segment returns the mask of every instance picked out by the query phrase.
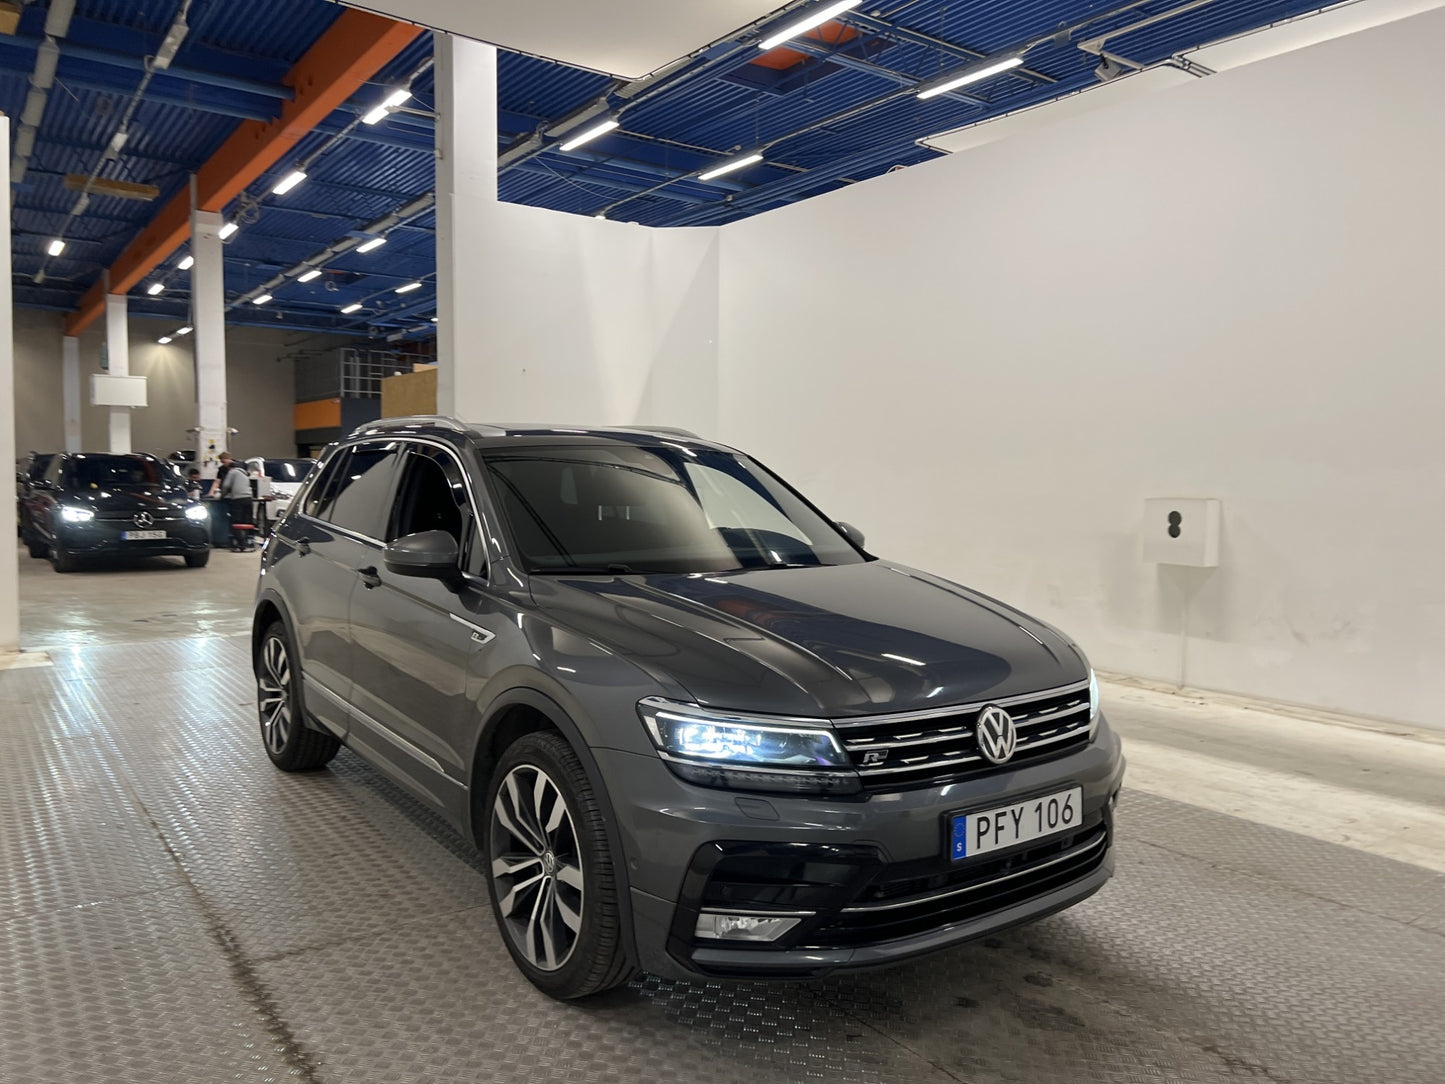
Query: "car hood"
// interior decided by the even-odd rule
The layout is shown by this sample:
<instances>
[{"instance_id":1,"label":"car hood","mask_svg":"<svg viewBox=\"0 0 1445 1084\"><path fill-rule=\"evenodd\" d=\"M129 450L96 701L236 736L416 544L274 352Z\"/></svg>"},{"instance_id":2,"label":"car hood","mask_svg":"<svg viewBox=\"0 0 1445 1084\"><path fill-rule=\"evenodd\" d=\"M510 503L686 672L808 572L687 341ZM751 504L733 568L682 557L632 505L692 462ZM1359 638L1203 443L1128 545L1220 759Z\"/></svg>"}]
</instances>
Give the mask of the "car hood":
<instances>
[{"instance_id":1,"label":"car hood","mask_svg":"<svg viewBox=\"0 0 1445 1084\"><path fill-rule=\"evenodd\" d=\"M150 489L87 489L67 491L60 496L63 503L88 507L99 513L119 514L124 513L132 514L145 511L155 514L161 510L170 515L177 508L189 503L185 489L167 487Z\"/></svg>"},{"instance_id":2,"label":"car hood","mask_svg":"<svg viewBox=\"0 0 1445 1084\"><path fill-rule=\"evenodd\" d=\"M680 686L695 702L739 710L826 717L918 710L1034 692L1087 678L1087 665L1075 647L1049 626L954 583L889 562L875 561L852 565L750 570L719 574L531 577L533 598L545 613L638 664L665 685Z\"/></svg>"}]
</instances>

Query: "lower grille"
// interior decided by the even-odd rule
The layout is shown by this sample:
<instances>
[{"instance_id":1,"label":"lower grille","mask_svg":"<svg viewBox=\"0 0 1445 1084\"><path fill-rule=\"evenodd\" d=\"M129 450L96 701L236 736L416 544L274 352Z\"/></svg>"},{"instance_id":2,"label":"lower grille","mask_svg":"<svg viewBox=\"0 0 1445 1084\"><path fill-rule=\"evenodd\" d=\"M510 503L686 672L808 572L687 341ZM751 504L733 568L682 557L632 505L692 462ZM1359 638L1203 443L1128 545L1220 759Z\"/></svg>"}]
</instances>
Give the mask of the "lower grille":
<instances>
[{"instance_id":1,"label":"lower grille","mask_svg":"<svg viewBox=\"0 0 1445 1084\"><path fill-rule=\"evenodd\" d=\"M1089 684L1087 680L1052 690L926 712L832 720L845 747L868 790L882 790L937 784L973 773L998 769L980 754L974 728L980 711L993 703L1010 712L1017 734L1017 745L1008 765L1042 759L1074 750L1089 741Z\"/></svg>"},{"instance_id":2,"label":"lower grille","mask_svg":"<svg viewBox=\"0 0 1445 1084\"><path fill-rule=\"evenodd\" d=\"M1052 839L1004 858L971 863L941 876L888 878L886 870L864 890L853 904L808 935L806 947L835 948L892 940L975 919L1027 901L1067 885L1097 870L1107 858L1110 830L1102 814L1071 835Z\"/></svg>"}]
</instances>

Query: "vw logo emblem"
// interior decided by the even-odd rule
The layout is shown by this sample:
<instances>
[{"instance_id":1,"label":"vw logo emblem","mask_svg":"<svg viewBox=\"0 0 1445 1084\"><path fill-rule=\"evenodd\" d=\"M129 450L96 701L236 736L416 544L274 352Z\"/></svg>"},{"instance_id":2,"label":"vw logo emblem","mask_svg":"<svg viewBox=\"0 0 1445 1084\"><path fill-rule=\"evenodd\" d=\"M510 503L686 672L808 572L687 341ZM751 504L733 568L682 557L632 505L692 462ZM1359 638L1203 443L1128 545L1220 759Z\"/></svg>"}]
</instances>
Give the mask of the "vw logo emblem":
<instances>
[{"instance_id":1,"label":"vw logo emblem","mask_svg":"<svg viewBox=\"0 0 1445 1084\"><path fill-rule=\"evenodd\" d=\"M154 521L153 517L149 512L141 511L132 518L137 527L144 528L152 527Z\"/></svg>"},{"instance_id":2,"label":"vw logo emblem","mask_svg":"<svg viewBox=\"0 0 1445 1084\"><path fill-rule=\"evenodd\" d=\"M977 742L982 755L993 764L1003 764L1011 758L1015 750L1017 737L1013 719L1006 710L996 705L988 705L980 712L977 723Z\"/></svg>"}]
</instances>

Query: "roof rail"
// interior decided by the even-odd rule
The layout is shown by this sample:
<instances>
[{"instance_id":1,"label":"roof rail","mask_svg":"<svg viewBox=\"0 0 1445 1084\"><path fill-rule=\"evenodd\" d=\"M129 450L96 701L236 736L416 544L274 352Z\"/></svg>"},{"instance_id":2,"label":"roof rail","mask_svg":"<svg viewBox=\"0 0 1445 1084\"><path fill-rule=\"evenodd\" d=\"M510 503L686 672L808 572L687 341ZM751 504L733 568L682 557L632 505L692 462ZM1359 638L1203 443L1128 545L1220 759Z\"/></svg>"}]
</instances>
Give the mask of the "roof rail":
<instances>
[{"instance_id":1,"label":"roof rail","mask_svg":"<svg viewBox=\"0 0 1445 1084\"><path fill-rule=\"evenodd\" d=\"M350 435L357 436L385 429L407 426L445 429L465 434L470 428L453 417L440 415L413 415L407 416L377 419L363 424L355 428Z\"/></svg>"},{"instance_id":2,"label":"roof rail","mask_svg":"<svg viewBox=\"0 0 1445 1084\"><path fill-rule=\"evenodd\" d=\"M680 427L640 425L630 425L622 428L636 431L701 440L700 436L694 432Z\"/></svg>"}]
</instances>

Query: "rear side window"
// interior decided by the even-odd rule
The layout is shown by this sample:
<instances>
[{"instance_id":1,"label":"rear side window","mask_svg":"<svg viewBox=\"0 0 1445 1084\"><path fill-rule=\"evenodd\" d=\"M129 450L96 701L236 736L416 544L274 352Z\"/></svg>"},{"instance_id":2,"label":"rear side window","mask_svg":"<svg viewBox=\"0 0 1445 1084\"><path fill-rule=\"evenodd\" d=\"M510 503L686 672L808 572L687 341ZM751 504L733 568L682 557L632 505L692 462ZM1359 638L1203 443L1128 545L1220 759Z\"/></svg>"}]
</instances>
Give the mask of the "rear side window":
<instances>
[{"instance_id":1,"label":"rear side window","mask_svg":"<svg viewBox=\"0 0 1445 1084\"><path fill-rule=\"evenodd\" d=\"M312 490L304 513L367 537L381 539L390 510L392 483L400 453L396 442L381 444L356 446L338 453Z\"/></svg>"}]
</instances>

